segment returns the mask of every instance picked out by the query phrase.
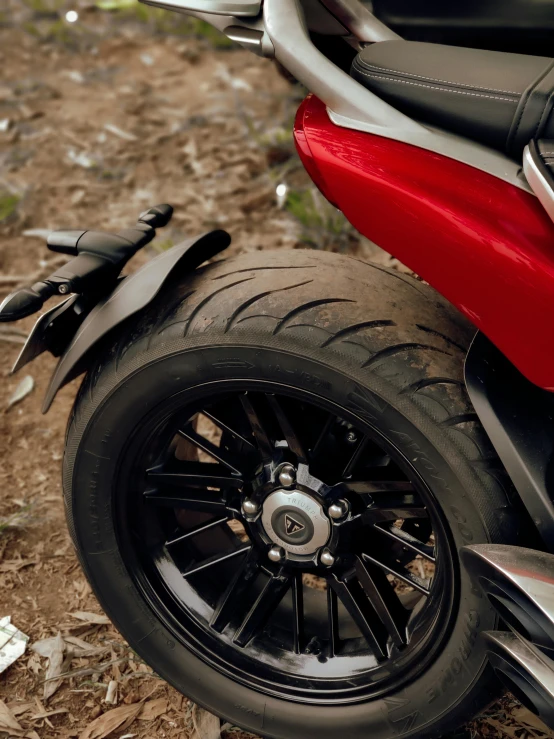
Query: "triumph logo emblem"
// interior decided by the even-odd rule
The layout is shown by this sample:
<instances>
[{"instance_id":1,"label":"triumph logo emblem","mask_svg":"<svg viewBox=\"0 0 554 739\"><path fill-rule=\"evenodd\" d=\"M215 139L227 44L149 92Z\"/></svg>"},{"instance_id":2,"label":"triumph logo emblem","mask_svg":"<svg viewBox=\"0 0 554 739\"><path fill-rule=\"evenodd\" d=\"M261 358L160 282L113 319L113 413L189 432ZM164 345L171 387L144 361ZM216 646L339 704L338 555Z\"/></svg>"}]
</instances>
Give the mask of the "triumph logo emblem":
<instances>
[{"instance_id":1,"label":"triumph logo emblem","mask_svg":"<svg viewBox=\"0 0 554 739\"><path fill-rule=\"evenodd\" d=\"M287 514L285 514L285 530L287 535L294 535L301 532L305 529L305 525L304 525Z\"/></svg>"}]
</instances>

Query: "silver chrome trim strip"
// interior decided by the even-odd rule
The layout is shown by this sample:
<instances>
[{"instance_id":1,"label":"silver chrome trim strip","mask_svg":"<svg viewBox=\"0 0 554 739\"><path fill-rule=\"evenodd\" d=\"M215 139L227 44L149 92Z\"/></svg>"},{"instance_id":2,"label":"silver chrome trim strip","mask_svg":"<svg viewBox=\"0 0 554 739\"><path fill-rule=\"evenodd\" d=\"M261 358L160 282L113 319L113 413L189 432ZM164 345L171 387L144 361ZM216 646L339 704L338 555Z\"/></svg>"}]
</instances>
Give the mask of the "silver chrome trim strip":
<instances>
[{"instance_id":1,"label":"silver chrome trim strip","mask_svg":"<svg viewBox=\"0 0 554 739\"><path fill-rule=\"evenodd\" d=\"M262 0L163 0L163 3L153 2L144 3L159 7L163 6L169 9L191 14L197 12L218 15L234 16L238 17L242 16L255 17L260 13Z\"/></svg>"},{"instance_id":2,"label":"silver chrome trim strip","mask_svg":"<svg viewBox=\"0 0 554 739\"><path fill-rule=\"evenodd\" d=\"M552 220L554 220L554 192L546 179L537 166L530 151L529 146L525 146L523 157L523 169L526 177L532 190L537 197Z\"/></svg>"},{"instance_id":3,"label":"silver chrome trim strip","mask_svg":"<svg viewBox=\"0 0 554 739\"><path fill-rule=\"evenodd\" d=\"M440 154L478 169L534 194L530 186L521 175L522 167L502 153L473 141L461 137L447 131L424 126L420 126L420 132L415 133L401 129L385 127L350 119L327 108L329 118L335 125L369 133L405 143Z\"/></svg>"},{"instance_id":4,"label":"silver chrome trim strip","mask_svg":"<svg viewBox=\"0 0 554 739\"><path fill-rule=\"evenodd\" d=\"M508 663L521 668L531 678L530 682L546 692L550 703L554 705L554 662L529 642L509 632L483 632L487 652L505 659Z\"/></svg>"}]
</instances>

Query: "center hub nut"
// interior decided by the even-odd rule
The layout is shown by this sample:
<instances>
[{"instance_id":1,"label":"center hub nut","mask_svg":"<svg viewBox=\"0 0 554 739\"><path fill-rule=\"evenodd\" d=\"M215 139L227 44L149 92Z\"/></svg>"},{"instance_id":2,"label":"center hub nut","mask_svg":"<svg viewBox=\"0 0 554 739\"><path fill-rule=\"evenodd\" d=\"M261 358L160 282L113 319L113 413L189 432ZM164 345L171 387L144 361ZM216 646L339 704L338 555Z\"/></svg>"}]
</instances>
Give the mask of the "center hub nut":
<instances>
[{"instance_id":1,"label":"center hub nut","mask_svg":"<svg viewBox=\"0 0 554 739\"><path fill-rule=\"evenodd\" d=\"M302 555L310 555L314 553L327 543L330 535L330 523L321 504L315 498L294 488L293 490L277 490L270 494L264 502L261 520L266 533L271 540L293 554Z\"/></svg>"}]
</instances>

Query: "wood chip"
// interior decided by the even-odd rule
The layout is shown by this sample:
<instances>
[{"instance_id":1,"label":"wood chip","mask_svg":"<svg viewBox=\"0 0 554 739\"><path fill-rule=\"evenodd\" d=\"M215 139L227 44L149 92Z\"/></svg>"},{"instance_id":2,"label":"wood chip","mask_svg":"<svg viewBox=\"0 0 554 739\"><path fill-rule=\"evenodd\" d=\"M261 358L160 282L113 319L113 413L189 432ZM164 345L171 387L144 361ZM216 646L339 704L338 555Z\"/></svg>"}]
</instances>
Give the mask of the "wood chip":
<instances>
[{"instance_id":1,"label":"wood chip","mask_svg":"<svg viewBox=\"0 0 554 739\"><path fill-rule=\"evenodd\" d=\"M167 712L169 704L165 698L158 698L145 702L142 710L138 716L139 720L153 720Z\"/></svg>"},{"instance_id":2,"label":"wood chip","mask_svg":"<svg viewBox=\"0 0 554 739\"><path fill-rule=\"evenodd\" d=\"M0 699L0 732L4 732L6 730L13 730L18 731L23 733L23 730L21 726L18 722L13 714L6 704Z\"/></svg>"},{"instance_id":3,"label":"wood chip","mask_svg":"<svg viewBox=\"0 0 554 739\"><path fill-rule=\"evenodd\" d=\"M135 135L122 129L115 125L107 122L104 126L104 129L109 132L124 140L133 142L138 140Z\"/></svg>"},{"instance_id":4,"label":"wood chip","mask_svg":"<svg viewBox=\"0 0 554 739\"><path fill-rule=\"evenodd\" d=\"M63 682L62 678L56 679L62 674L63 670L65 643L59 631L53 642L49 658L49 662L45 677L44 692L44 700L48 700L53 695Z\"/></svg>"},{"instance_id":5,"label":"wood chip","mask_svg":"<svg viewBox=\"0 0 554 739\"><path fill-rule=\"evenodd\" d=\"M221 730L220 719L207 711L198 705L194 705L192 711L192 715L195 732L194 733L192 739L220 739L221 735Z\"/></svg>"},{"instance_id":6,"label":"wood chip","mask_svg":"<svg viewBox=\"0 0 554 739\"><path fill-rule=\"evenodd\" d=\"M34 702L26 702L24 703L15 703L8 706L13 715L17 716L22 714L36 709L36 706Z\"/></svg>"},{"instance_id":7,"label":"wood chip","mask_svg":"<svg viewBox=\"0 0 554 739\"><path fill-rule=\"evenodd\" d=\"M118 683L116 680L112 680L108 683L108 687L104 701L105 702L113 705L117 705L117 697Z\"/></svg>"},{"instance_id":8,"label":"wood chip","mask_svg":"<svg viewBox=\"0 0 554 739\"><path fill-rule=\"evenodd\" d=\"M74 657L86 657L99 656L107 653L111 649L105 646L96 647L89 644L85 641L76 637L69 635L63 636L66 647L66 651L71 651ZM57 637L50 637L38 641L32 644L31 649L42 657L48 658L55 644Z\"/></svg>"},{"instance_id":9,"label":"wood chip","mask_svg":"<svg viewBox=\"0 0 554 739\"><path fill-rule=\"evenodd\" d=\"M69 713L68 709L56 709L51 711L45 711L31 716L31 720L35 720L47 718L54 715Z\"/></svg>"},{"instance_id":10,"label":"wood chip","mask_svg":"<svg viewBox=\"0 0 554 739\"><path fill-rule=\"evenodd\" d=\"M97 624L102 625L111 623L107 616L88 612L79 611L69 614L78 620L93 624Z\"/></svg>"},{"instance_id":11,"label":"wood chip","mask_svg":"<svg viewBox=\"0 0 554 739\"><path fill-rule=\"evenodd\" d=\"M79 735L79 739L103 739L116 730L122 731L129 727L143 708L143 702L130 705L122 705L103 714L91 722Z\"/></svg>"},{"instance_id":12,"label":"wood chip","mask_svg":"<svg viewBox=\"0 0 554 739\"><path fill-rule=\"evenodd\" d=\"M487 717L487 723L494 727L499 733L500 736L504 735L512 739L520 739L514 728L510 727L505 724L502 724L498 721Z\"/></svg>"},{"instance_id":13,"label":"wood chip","mask_svg":"<svg viewBox=\"0 0 554 739\"><path fill-rule=\"evenodd\" d=\"M4 560L0 565L0 572L16 572L24 568L31 566L38 565L40 560L20 559L16 560Z\"/></svg>"}]
</instances>

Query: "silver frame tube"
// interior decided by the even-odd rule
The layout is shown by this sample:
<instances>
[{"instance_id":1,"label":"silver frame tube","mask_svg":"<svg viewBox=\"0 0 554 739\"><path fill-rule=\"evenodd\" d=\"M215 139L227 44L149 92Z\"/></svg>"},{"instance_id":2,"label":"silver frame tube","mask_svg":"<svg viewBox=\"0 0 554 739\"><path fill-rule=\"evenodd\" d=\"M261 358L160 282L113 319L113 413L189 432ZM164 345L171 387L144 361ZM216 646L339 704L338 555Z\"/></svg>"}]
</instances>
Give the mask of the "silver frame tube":
<instances>
[{"instance_id":1,"label":"silver frame tube","mask_svg":"<svg viewBox=\"0 0 554 739\"><path fill-rule=\"evenodd\" d=\"M531 188L550 217L554 222L554 192L534 160L529 147L530 146L526 146L523 155L523 168L525 176Z\"/></svg>"}]
</instances>

